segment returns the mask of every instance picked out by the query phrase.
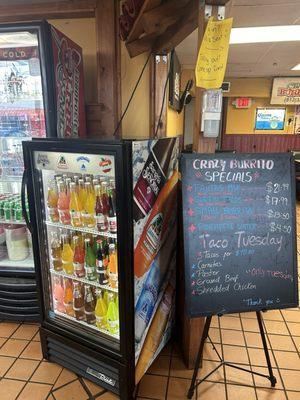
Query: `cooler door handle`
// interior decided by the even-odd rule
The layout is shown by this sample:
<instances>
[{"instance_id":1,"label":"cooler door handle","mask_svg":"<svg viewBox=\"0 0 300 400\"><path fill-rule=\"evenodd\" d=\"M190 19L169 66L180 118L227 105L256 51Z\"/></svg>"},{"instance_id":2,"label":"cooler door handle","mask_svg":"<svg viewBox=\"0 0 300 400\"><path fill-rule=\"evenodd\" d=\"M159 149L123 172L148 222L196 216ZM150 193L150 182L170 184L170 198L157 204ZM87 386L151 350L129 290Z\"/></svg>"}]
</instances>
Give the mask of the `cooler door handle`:
<instances>
[{"instance_id":1,"label":"cooler door handle","mask_svg":"<svg viewBox=\"0 0 300 400\"><path fill-rule=\"evenodd\" d=\"M22 213L27 227L32 234L32 228L31 223L29 217L27 213L26 206L26 191L28 180L28 173L26 169L25 169L23 173L22 180L21 193L21 197Z\"/></svg>"}]
</instances>

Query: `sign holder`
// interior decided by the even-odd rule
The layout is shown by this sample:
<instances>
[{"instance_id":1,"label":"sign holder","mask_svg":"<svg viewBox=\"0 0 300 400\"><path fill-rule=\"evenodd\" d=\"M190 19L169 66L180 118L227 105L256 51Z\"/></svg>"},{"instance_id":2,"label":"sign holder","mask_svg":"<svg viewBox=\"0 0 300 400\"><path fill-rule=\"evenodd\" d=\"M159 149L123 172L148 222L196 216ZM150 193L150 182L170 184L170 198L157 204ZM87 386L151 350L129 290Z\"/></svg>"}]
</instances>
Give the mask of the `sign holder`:
<instances>
[{"instance_id":1,"label":"sign holder","mask_svg":"<svg viewBox=\"0 0 300 400\"><path fill-rule=\"evenodd\" d=\"M222 366L226 366L240 370L269 379L271 383L271 387L275 387L277 382L276 378L273 374L273 372L266 340L262 320L261 312L257 310L256 314L264 350L269 373L269 375L267 375L252 371L238 366L230 363L226 361L222 358L218 352L214 346L214 348L221 363L203 378L196 383L199 367L202 360L205 341L207 338L211 341L209 337L209 331L212 319L212 315L208 316L206 320L202 336L201 338L199 350L197 356L193 375L190 388L189 388L187 396L188 399L192 399L195 389L210 376Z\"/></svg>"}]
</instances>

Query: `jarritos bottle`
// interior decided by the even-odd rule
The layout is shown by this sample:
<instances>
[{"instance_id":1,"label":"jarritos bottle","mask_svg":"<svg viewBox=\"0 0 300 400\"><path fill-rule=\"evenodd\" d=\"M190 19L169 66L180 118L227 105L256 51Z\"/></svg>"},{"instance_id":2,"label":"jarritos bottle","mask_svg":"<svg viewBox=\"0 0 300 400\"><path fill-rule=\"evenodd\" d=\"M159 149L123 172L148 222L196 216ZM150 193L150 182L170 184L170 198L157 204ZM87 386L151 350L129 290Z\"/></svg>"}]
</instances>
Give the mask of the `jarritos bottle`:
<instances>
[{"instance_id":1,"label":"jarritos bottle","mask_svg":"<svg viewBox=\"0 0 300 400\"><path fill-rule=\"evenodd\" d=\"M133 207L133 219L137 222L149 213L161 191L166 181L171 158L176 141L176 138L169 138L171 139L158 140L152 149L145 164L133 191L134 202Z\"/></svg>"},{"instance_id":2,"label":"jarritos bottle","mask_svg":"<svg viewBox=\"0 0 300 400\"><path fill-rule=\"evenodd\" d=\"M104 299L104 296L102 296L102 291L99 289L96 290L96 294L97 300L95 309L96 323L97 327L100 329L107 329L107 305Z\"/></svg>"},{"instance_id":3,"label":"jarritos bottle","mask_svg":"<svg viewBox=\"0 0 300 400\"><path fill-rule=\"evenodd\" d=\"M97 241L97 246L96 263L98 278L99 283L102 285L107 285L108 283L108 278L107 265L105 265L104 260L105 259L103 255L103 243L101 239Z\"/></svg>"},{"instance_id":4,"label":"jarritos bottle","mask_svg":"<svg viewBox=\"0 0 300 400\"><path fill-rule=\"evenodd\" d=\"M73 285L74 289L73 290L73 308L75 316L75 318L80 321L81 321L85 319L84 306L84 297L82 293L80 285L78 282L74 282Z\"/></svg>"},{"instance_id":5,"label":"jarritos bottle","mask_svg":"<svg viewBox=\"0 0 300 400\"><path fill-rule=\"evenodd\" d=\"M90 286L89 285L85 285L85 293L84 306L84 310L86 321L89 324L94 325L96 324L95 307L95 303L92 291Z\"/></svg>"},{"instance_id":6,"label":"jarritos bottle","mask_svg":"<svg viewBox=\"0 0 300 400\"><path fill-rule=\"evenodd\" d=\"M64 279L64 297L63 302L66 314L73 317L74 316L73 303L73 297L72 282L69 278L65 278L67 279Z\"/></svg>"},{"instance_id":7,"label":"jarritos bottle","mask_svg":"<svg viewBox=\"0 0 300 400\"><path fill-rule=\"evenodd\" d=\"M108 266L109 274L109 283L112 288L118 288L118 266L117 253L115 244L110 244L109 247L109 262Z\"/></svg>"},{"instance_id":8,"label":"jarritos bottle","mask_svg":"<svg viewBox=\"0 0 300 400\"><path fill-rule=\"evenodd\" d=\"M82 247L78 236L73 236L73 245L74 253L73 260L74 274L78 277L84 277L85 275L84 263L85 259L85 255L83 247Z\"/></svg>"},{"instance_id":9,"label":"jarritos bottle","mask_svg":"<svg viewBox=\"0 0 300 400\"><path fill-rule=\"evenodd\" d=\"M117 334L119 331L119 313L115 302L113 293L109 293L108 296L108 300L107 319L107 327L109 332L113 334Z\"/></svg>"},{"instance_id":10,"label":"jarritos bottle","mask_svg":"<svg viewBox=\"0 0 300 400\"><path fill-rule=\"evenodd\" d=\"M47 199L47 208L50 221L55 222L59 222L58 205L58 193L55 179L53 179L53 180L49 182L48 188Z\"/></svg>"},{"instance_id":11,"label":"jarritos bottle","mask_svg":"<svg viewBox=\"0 0 300 400\"><path fill-rule=\"evenodd\" d=\"M64 234L62 236L61 234L62 246L62 251L61 256L63 269L66 274L71 275L72 275L74 271L73 264L73 258L74 254L71 246L69 243L68 235Z\"/></svg>"},{"instance_id":12,"label":"jarritos bottle","mask_svg":"<svg viewBox=\"0 0 300 400\"><path fill-rule=\"evenodd\" d=\"M65 312L64 301L64 289L62 284L61 277L57 276L54 276L53 279L53 302L54 310L61 312Z\"/></svg>"},{"instance_id":13,"label":"jarritos bottle","mask_svg":"<svg viewBox=\"0 0 300 400\"><path fill-rule=\"evenodd\" d=\"M82 210L82 205L78 194L76 189L76 185L73 181L70 184L70 202L69 206L70 210L71 222L72 226L77 227L81 227L82 225L82 220L81 216Z\"/></svg>"},{"instance_id":14,"label":"jarritos bottle","mask_svg":"<svg viewBox=\"0 0 300 400\"><path fill-rule=\"evenodd\" d=\"M71 221L70 213L69 209L70 201L67 191L65 183L63 181L59 181L58 186L58 191L59 191L57 204L59 216L59 222L66 225L69 225Z\"/></svg>"},{"instance_id":15,"label":"jarritos bottle","mask_svg":"<svg viewBox=\"0 0 300 400\"><path fill-rule=\"evenodd\" d=\"M91 242L90 238L86 238L88 239L85 239L85 258L84 265L86 277L87 280L91 281L95 281L97 280L96 267L96 257L91 246Z\"/></svg>"},{"instance_id":16,"label":"jarritos bottle","mask_svg":"<svg viewBox=\"0 0 300 400\"><path fill-rule=\"evenodd\" d=\"M134 264L135 274L138 278L144 275L144 274L149 268L168 234L169 230L171 226L170 222L173 214L177 212L177 192L178 172L175 170L172 176L164 186L157 199L139 240L134 252Z\"/></svg>"},{"instance_id":17,"label":"jarritos bottle","mask_svg":"<svg viewBox=\"0 0 300 400\"><path fill-rule=\"evenodd\" d=\"M135 380L136 384L138 383L146 371L150 362L151 362L160 344L166 328L172 306L173 303L174 287L170 282L167 287L150 326L139 357L135 372Z\"/></svg>"},{"instance_id":18,"label":"jarritos bottle","mask_svg":"<svg viewBox=\"0 0 300 400\"><path fill-rule=\"evenodd\" d=\"M50 253L51 257L52 265L55 271L62 271L63 267L61 254L62 254L61 246L59 238L57 232L53 231L51 234Z\"/></svg>"},{"instance_id":19,"label":"jarritos bottle","mask_svg":"<svg viewBox=\"0 0 300 400\"><path fill-rule=\"evenodd\" d=\"M95 216L95 208L96 200L93 189L90 182L86 182L85 185L86 195L86 199L82 216L83 218L83 224L85 227L92 228L94 227L96 223Z\"/></svg>"}]
</instances>

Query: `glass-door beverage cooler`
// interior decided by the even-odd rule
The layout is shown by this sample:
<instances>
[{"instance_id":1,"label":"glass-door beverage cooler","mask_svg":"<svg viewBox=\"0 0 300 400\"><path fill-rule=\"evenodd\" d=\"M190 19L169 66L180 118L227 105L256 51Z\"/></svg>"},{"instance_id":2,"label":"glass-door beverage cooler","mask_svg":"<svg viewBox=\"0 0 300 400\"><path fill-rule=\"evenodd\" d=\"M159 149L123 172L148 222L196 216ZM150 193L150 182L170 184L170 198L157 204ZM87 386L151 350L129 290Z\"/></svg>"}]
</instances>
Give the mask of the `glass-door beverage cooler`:
<instances>
[{"instance_id":1,"label":"glass-door beverage cooler","mask_svg":"<svg viewBox=\"0 0 300 400\"><path fill-rule=\"evenodd\" d=\"M33 232L33 248L39 288L39 299L42 309L41 340L44 357L58 363L120 395L122 399L131 399L134 388L169 338L174 320L176 249L177 230L178 138L167 138L158 140L101 142L68 140L35 140L23 143L27 186L29 197L29 214L23 201L23 209Z\"/></svg>"},{"instance_id":2,"label":"glass-door beverage cooler","mask_svg":"<svg viewBox=\"0 0 300 400\"><path fill-rule=\"evenodd\" d=\"M34 137L44 138L50 136L57 137L85 136L85 128L82 52L80 47L46 22L0 25L0 188L0 319L37 320L39 316L31 244L31 236L23 219L20 196L24 166L22 148L22 142L30 140Z\"/></svg>"}]
</instances>

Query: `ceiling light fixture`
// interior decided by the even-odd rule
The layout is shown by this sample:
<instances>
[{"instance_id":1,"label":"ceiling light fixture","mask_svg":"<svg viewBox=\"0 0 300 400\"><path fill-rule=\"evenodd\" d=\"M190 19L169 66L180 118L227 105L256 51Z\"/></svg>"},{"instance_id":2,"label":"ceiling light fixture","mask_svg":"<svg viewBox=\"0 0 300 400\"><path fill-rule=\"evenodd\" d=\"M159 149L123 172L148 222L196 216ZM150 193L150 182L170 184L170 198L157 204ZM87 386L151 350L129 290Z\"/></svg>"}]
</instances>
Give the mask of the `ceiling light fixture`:
<instances>
[{"instance_id":1,"label":"ceiling light fixture","mask_svg":"<svg viewBox=\"0 0 300 400\"><path fill-rule=\"evenodd\" d=\"M257 27L235 28L231 29L230 44L262 43L286 42L293 41L300 41L300 25L289 25L287 26L269 26Z\"/></svg>"}]
</instances>

